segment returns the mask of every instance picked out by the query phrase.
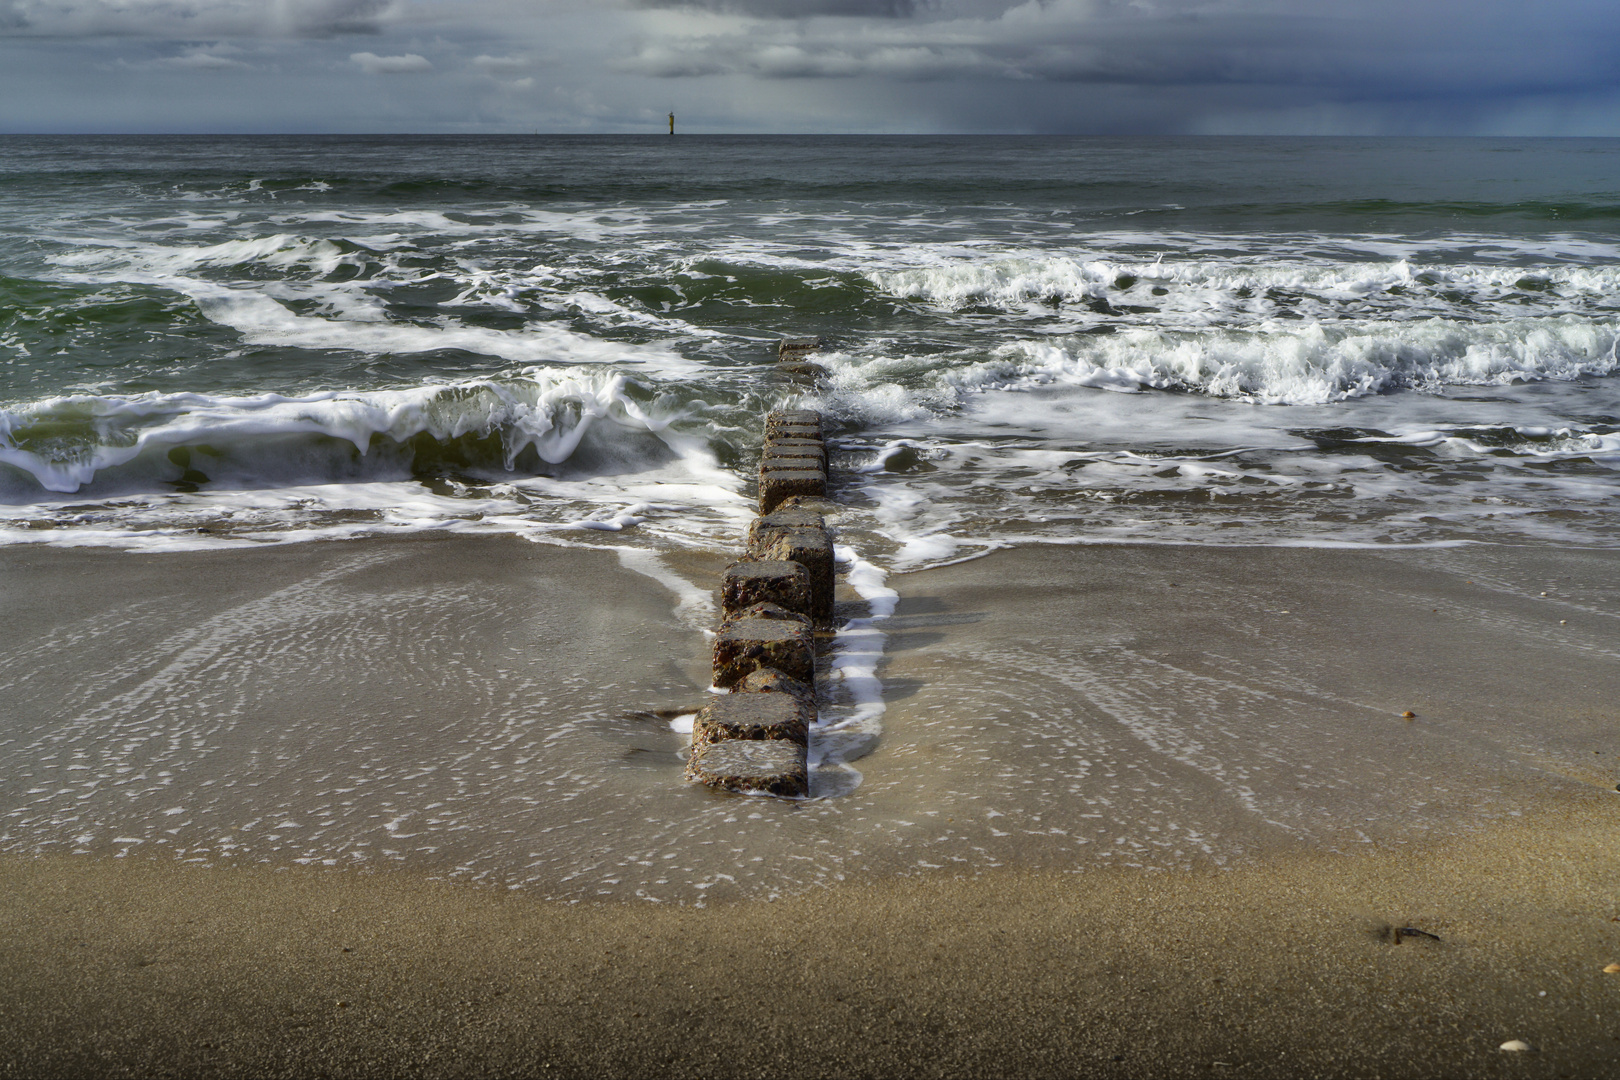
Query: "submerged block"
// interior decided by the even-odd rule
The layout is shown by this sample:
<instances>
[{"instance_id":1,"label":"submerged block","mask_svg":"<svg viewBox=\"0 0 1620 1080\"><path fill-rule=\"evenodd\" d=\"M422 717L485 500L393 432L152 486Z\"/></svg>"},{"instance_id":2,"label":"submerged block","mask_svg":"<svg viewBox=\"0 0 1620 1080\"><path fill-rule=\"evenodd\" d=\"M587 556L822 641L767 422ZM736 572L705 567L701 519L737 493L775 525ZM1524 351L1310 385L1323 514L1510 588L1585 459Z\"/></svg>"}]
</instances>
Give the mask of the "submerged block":
<instances>
[{"instance_id":1,"label":"submerged block","mask_svg":"<svg viewBox=\"0 0 1620 1080\"><path fill-rule=\"evenodd\" d=\"M795 621L761 618L736 619L722 626L713 644L713 682L716 687L731 688L757 670L773 668L798 681L814 685L814 637L808 625Z\"/></svg>"},{"instance_id":2,"label":"submerged block","mask_svg":"<svg viewBox=\"0 0 1620 1080\"><path fill-rule=\"evenodd\" d=\"M743 793L756 792L785 797L802 797L808 794L807 754L805 745L785 740L729 740L695 746L685 773L687 778L718 789Z\"/></svg>"},{"instance_id":3,"label":"submerged block","mask_svg":"<svg viewBox=\"0 0 1620 1080\"><path fill-rule=\"evenodd\" d=\"M759 476L759 506L761 514L767 514L773 511L786 499L794 497L825 497L827 480L826 473L819 469L762 469Z\"/></svg>"},{"instance_id":4,"label":"submerged block","mask_svg":"<svg viewBox=\"0 0 1620 1080\"><path fill-rule=\"evenodd\" d=\"M735 692L714 699L700 711L694 721L692 737L695 745L731 740L781 740L806 744L812 716L801 702L790 694Z\"/></svg>"},{"instance_id":5,"label":"submerged block","mask_svg":"<svg viewBox=\"0 0 1620 1080\"><path fill-rule=\"evenodd\" d=\"M748 546L751 551L762 533L773 530L797 528L826 529L825 520L821 514L812 510L796 508L783 508L756 518L750 525L748 535Z\"/></svg>"},{"instance_id":6,"label":"submerged block","mask_svg":"<svg viewBox=\"0 0 1620 1080\"><path fill-rule=\"evenodd\" d=\"M819 337L782 338L778 343L778 356L780 360L791 360L800 358L807 353L820 348L822 342Z\"/></svg>"},{"instance_id":7,"label":"submerged block","mask_svg":"<svg viewBox=\"0 0 1620 1080\"><path fill-rule=\"evenodd\" d=\"M722 577L721 597L723 618L735 619L753 605L768 603L814 618L810 581L807 569L796 562L777 560L744 560L727 567Z\"/></svg>"},{"instance_id":8,"label":"submerged block","mask_svg":"<svg viewBox=\"0 0 1620 1080\"><path fill-rule=\"evenodd\" d=\"M750 543L750 555L759 560L795 563L804 566L808 577L809 605L807 612L817 622L826 622L832 618L834 594L834 549L831 541L824 529L789 528L759 531L757 542Z\"/></svg>"}]
</instances>

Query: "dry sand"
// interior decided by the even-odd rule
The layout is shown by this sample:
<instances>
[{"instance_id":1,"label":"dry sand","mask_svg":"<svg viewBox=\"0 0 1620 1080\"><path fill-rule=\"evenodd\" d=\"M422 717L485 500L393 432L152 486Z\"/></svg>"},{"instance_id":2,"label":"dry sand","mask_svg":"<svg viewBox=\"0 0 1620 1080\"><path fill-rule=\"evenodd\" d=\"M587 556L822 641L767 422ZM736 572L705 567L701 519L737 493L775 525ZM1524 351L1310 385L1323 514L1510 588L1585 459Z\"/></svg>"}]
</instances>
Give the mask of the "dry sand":
<instances>
[{"instance_id":1,"label":"dry sand","mask_svg":"<svg viewBox=\"0 0 1620 1080\"><path fill-rule=\"evenodd\" d=\"M959 880L943 875L852 885L786 900L688 908L613 903L564 906L510 891L431 882L406 872L182 868L169 863L7 858L0 862L5 949L0 961L0 1071L9 1076L184 1075L1001 1076L1615 1076L1620 1055L1620 978L1600 970L1620 957L1613 827L1548 817L1441 850L1380 852L1362 858L1298 857L1240 871L1153 874L1112 869L1079 875L1008 870ZM1389 929L1409 925L1440 936L1392 942ZM1515 1056L1496 1047L1516 1037L1538 1048Z\"/></svg>"},{"instance_id":2,"label":"dry sand","mask_svg":"<svg viewBox=\"0 0 1620 1080\"><path fill-rule=\"evenodd\" d=\"M681 785L677 739L625 711L674 704L700 691L704 641L663 590L604 552L543 550L511 540L428 540L151 557L102 552L0 551L0 698L0 941L0 1075L435 1074L754 1075L1620 1075L1620 942L1615 776L1619 594L1614 553L1510 549L1386 552L1157 548L1027 549L891 580L902 593L883 669L890 709L853 794L806 803L730 799ZM697 559L680 569L702 585L721 561ZM1496 1049L1516 1037L1538 1048L1520 1055Z\"/></svg>"}]
</instances>

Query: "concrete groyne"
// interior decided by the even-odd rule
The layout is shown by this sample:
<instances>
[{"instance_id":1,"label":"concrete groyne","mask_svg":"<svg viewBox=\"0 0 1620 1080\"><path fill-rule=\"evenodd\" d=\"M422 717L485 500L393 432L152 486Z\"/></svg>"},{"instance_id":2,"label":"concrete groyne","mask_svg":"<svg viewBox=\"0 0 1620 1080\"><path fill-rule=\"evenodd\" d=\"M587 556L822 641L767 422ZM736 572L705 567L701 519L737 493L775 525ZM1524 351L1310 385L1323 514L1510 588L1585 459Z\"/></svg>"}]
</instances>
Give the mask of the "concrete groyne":
<instances>
[{"instance_id":1,"label":"concrete groyne","mask_svg":"<svg viewBox=\"0 0 1620 1080\"><path fill-rule=\"evenodd\" d=\"M829 629L833 614L834 552L824 518L804 503L826 497L828 460L820 414L805 409L769 413L759 468L759 516L749 527L745 557L725 568L721 586L722 623L713 644L713 686L729 691L708 703L695 718L687 778L721 790L801 797L808 794L807 752L810 725L816 720L815 662L817 629Z\"/></svg>"}]
</instances>

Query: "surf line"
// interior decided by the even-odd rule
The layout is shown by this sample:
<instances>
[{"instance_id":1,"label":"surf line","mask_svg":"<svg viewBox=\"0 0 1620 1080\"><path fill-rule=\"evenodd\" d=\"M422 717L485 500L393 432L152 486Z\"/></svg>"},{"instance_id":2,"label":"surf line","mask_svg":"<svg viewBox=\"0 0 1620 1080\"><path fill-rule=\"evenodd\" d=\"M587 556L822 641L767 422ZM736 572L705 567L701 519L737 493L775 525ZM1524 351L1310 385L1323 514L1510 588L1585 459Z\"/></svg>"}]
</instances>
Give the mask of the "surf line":
<instances>
[{"instance_id":1,"label":"surf line","mask_svg":"<svg viewBox=\"0 0 1620 1080\"><path fill-rule=\"evenodd\" d=\"M817 644L834 643L832 669L845 684L855 703L850 715L818 731L817 764L840 764L857 745L875 742L882 702L875 674L885 636L869 625L892 611L894 592L882 586L882 572L859 559L850 547L835 546L819 509L827 497L828 454L821 414L808 410L783 410L767 414L759 472L759 516L749 526L745 556L724 570L721 587L722 623L713 645L713 688L719 692L694 718L686 778L719 790L800 798L810 795L810 734L817 722L816 661ZM848 565L851 586L872 605L872 618L851 621L842 631L833 631L835 564ZM790 339L780 344L779 359L796 364L820 342ZM854 788L861 776L844 765L834 788Z\"/></svg>"}]
</instances>

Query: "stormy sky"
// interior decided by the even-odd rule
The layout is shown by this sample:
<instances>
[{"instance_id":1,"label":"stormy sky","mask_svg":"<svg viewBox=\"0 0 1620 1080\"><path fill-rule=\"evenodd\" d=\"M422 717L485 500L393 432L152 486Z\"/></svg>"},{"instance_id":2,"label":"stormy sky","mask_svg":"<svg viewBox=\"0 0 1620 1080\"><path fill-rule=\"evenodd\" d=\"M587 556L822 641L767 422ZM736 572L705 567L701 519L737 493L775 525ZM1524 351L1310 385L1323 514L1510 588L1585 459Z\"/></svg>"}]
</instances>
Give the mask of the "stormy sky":
<instances>
[{"instance_id":1,"label":"stormy sky","mask_svg":"<svg viewBox=\"0 0 1620 1080\"><path fill-rule=\"evenodd\" d=\"M672 109L683 132L940 132L1620 135L1620 3L1609 0L826 0L0 0L0 130L12 132L655 132Z\"/></svg>"}]
</instances>

